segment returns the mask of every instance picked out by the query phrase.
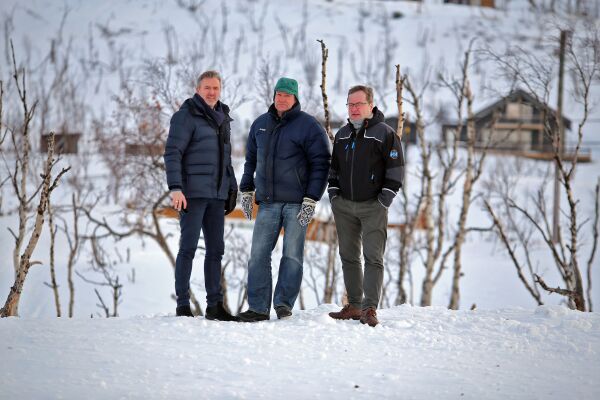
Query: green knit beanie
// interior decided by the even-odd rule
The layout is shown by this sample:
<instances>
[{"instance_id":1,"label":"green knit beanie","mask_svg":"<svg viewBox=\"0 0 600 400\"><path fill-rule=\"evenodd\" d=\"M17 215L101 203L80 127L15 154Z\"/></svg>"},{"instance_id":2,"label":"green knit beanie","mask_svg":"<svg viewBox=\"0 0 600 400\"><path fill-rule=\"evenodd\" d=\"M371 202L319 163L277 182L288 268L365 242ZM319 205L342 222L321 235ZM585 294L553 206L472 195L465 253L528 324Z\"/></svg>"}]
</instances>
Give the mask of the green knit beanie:
<instances>
[{"instance_id":1,"label":"green knit beanie","mask_svg":"<svg viewBox=\"0 0 600 400\"><path fill-rule=\"evenodd\" d=\"M290 78L282 77L277 82L274 89L274 92L282 92L294 95L297 99L299 98L298 93L298 82L295 80Z\"/></svg>"}]
</instances>

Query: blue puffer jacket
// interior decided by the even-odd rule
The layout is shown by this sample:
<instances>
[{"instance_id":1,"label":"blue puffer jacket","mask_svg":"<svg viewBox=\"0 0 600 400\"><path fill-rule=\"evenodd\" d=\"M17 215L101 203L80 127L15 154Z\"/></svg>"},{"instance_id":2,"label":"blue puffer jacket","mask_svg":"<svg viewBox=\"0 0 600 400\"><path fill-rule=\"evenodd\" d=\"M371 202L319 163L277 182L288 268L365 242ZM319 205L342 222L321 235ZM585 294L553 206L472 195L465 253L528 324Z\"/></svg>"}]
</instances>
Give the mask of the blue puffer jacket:
<instances>
[{"instance_id":1,"label":"blue puffer jacket","mask_svg":"<svg viewBox=\"0 0 600 400\"><path fill-rule=\"evenodd\" d=\"M326 133L316 119L301 110L300 105L298 102L280 119L273 104L268 112L257 118L251 126L247 143L245 167L240 186L242 192L256 190L256 202L278 202L301 203L304 196L318 201L325 190L330 162L330 145Z\"/></svg>"},{"instance_id":2,"label":"blue puffer jacket","mask_svg":"<svg viewBox=\"0 0 600 400\"><path fill-rule=\"evenodd\" d=\"M229 107L219 101L214 109L225 114L220 126L213 116L214 113L199 95L195 94L193 98L187 99L178 111L171 117L170 128L165 148L164 159L169 190L181 189L186 198L203 198L227 200L229 190L237 190L237 183L231 161L230 124Z\"/></svg>"}]
</instances>

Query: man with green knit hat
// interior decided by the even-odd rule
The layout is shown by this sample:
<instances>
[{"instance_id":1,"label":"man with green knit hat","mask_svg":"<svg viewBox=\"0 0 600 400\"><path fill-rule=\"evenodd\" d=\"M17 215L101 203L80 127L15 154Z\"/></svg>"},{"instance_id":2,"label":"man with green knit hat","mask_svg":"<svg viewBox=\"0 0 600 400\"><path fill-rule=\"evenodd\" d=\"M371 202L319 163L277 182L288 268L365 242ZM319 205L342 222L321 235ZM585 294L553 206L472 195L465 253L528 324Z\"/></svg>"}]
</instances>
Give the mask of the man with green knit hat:
<instances>
[{"instance_id":1,"label":"man with green knit hat","mask_svg":"<svg viewBox=\"0 0 600 400\"><path fill-rule=\"evenodd\" d=\"M254 322L270 319L271 297L278 319L290 317L302 281L304 244L307 226L314 215L315 207L325 190L330 162L330 151L328 138L323 128L316 119L301 110L297 80L283 77L275 85L273 103L265 114L258 117L251 126L247 143L244 172L240 185L242 209L247 220L253 219L253 203L260 204L253 231L252 245L248 271L248 299L249 309L238 316L242 322ZM280 262L277 282L274 293L272 289L271 255L282 229L284 230L282 257Z\"/></svg>"}]
</instances>

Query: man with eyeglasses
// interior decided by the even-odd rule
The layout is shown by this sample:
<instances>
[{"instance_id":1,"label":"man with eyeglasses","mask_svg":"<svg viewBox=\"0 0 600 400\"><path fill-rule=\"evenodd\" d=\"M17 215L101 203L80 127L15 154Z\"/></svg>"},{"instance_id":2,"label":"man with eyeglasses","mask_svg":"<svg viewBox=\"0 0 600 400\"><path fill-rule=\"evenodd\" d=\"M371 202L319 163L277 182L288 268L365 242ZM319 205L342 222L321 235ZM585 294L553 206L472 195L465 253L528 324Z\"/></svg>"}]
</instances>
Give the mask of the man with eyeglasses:
<instances>
[{"instance_id":1,"label":"man with eyeglasses","mask_svg":"<svg viewBox=\"0 0 600 400\"><path fill-rule=\"evenodd\" d=\"M271 296L278 319L290 317L302 283L304 245L307 226L314 215L316 204L325 191L330 161L330 145L323 127L310 115L302 111L298 97L298 82L289 78L280 78L274 89L274 101L266 113L258 117L251 126L247 143L245 167L240 186L242 193L241 205L247 220L252 218L254 200L259 206L253 232L251 252L248 269L248 285L247 289L249 309L237 316L244 322L256 322L270 319ZM272 288L271 255L283 227L284 232L282 255L274 295Z\"/></svg>"},{"instance_id":2,"label":"man with eyeglasses","mask_svg":"<svg viewBox=\"0 0 600 400\"><path fill-rule=\"evenodd\" d=\"M347 124L338 131L335 137L330 171L328 192L335 221L339 242L339 251L349 303L343 307L341 311L329 313L332 318L345 320L352 319L373 327L378 324L376 310L381 296L384 268L383 259L387 237L388 210L403 182L404 158L400 140L391 127L384 123L384 114L373 105L373 89L367 86L358 85L349 89L347 101L349 119ZM361 244L365 262L364 273L361 261Z\"/></svg>"}]
</instances>

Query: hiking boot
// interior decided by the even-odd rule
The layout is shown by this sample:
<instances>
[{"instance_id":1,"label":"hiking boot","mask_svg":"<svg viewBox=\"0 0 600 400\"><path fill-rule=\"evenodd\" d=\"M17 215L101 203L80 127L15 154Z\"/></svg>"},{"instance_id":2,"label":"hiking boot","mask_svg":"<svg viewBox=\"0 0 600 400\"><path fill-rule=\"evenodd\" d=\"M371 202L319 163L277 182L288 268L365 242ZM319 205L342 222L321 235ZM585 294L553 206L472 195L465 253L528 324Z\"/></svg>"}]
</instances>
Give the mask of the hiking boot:
<instances>
[{"instance_id":1,"label":"hiking boot","mask_svg":"<svg viewBox=\"0 0 600 400\"><path fill-rule=\"evenodd\" d=\"M334 319L345 320L359 320L361 316L361 310L347 303L339 312L329 312L329 316Z\"/></svg>"},{"instance_id":2,"label":"hiking boot","mask_svg":"<svg viewBox=\"0 0 600 400\"><path fill-rule=\"evenodd\" d=\"M248 310L244 312L239 314L238 315L239 321L242 322L256 322L268 320L271 318L268 314L263 314L250 310Z\"/></svg>"},{"instance_id":3,"label":"hiking boot","mask_svg":"<svg viewBox=\"0 0 600 400\"><path fill-rule=\"evenodd\" d=\"M375 308L370 307L363 310L362 310L360 318L360 322L363 324L367 324L372 327L375 327L378 323L377 315L376 312Z\"/></svg>"},{"instance_id":4,"label":"hiking boot","mask_svg":"<svg viewBox=\"0 0 600 400\"><path fill-rule=\"evenodd\" d=\"M235 321L235 322L239 321L239 318L230 314L225 308L222 302L218 302L215 306L207 306L205 318L209 320L228 321Z\"/></svg>"},{"instance_id":5,"label":"hiking boot","mask_svg":"<svg viewBox=\"0 0 600 400\"><path fill-rule=\"evenodd\" d=\"M275 309L277 316L278 319L283 319L292 316L292 311L285 306L277 306L279 307L275 307Z\"/></svg>"},{"instance_id":6,"label":"hiking boot","mask_svg":"<svg viewBox=\"0 0 600 400\"><path fill-rule=\"evenodd\" d=\"M178 306L176 309L176 316L194 317L194 316L189 305L185 305L183 306Z\"/></svg>"}]
</instances>

